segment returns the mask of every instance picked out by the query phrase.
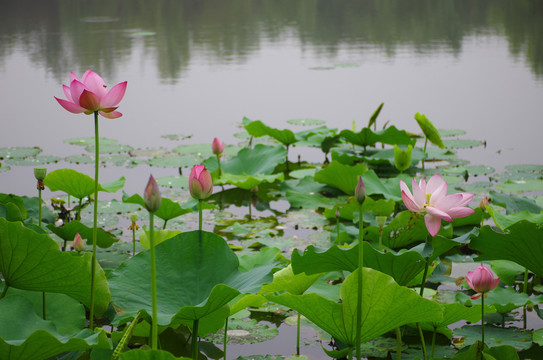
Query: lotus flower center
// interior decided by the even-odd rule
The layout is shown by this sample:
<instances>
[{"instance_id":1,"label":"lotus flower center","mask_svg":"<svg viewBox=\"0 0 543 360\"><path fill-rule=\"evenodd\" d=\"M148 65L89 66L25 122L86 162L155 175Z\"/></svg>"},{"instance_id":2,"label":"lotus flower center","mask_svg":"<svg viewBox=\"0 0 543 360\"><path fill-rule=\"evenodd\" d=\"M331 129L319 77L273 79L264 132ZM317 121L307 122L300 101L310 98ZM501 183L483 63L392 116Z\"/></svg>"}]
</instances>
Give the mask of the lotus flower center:
<instances>
[{"instance_id":1,"label":"lotus flower center","mask_svg":"<svg viewBox=\"0 0 543 360\"><path fill-rule=\"evenodd\" d=\"M426 194L426 201L424 205L424 208L428 207L430 204L430 199L432 194Z\"/></svg>"}]
</instances>

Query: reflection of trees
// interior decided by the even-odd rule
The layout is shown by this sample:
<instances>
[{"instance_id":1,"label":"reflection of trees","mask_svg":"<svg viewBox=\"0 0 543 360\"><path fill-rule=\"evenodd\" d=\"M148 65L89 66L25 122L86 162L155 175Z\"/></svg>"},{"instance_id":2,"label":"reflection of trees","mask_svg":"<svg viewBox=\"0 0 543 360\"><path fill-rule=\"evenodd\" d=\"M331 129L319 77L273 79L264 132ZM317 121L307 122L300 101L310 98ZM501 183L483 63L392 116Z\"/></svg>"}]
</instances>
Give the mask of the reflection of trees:
<instances>
[{"instance_id":1,"label":"reflection of trees","mask_svg":"<svg viewBox=\"0 0 543 360\"><path fill-rule=\"evenodd\" d=\"M176 82L191 61L236 62L244 61L261 46L261 41L277 41L286 36L296 36L303 47L315 49L320 57L334 57L339 49L347 47L362 53L369 46L380 49L389 56L394 56L398 48L407 46L423 54L439 49L456 54L460 52L463 38L483 31L504 34L509 41L511 53L516 56L524 56L536 74L543 74L543 42L539 38L543 31L543 3L538 0L479 0L412 0L298 0L157 0L149 1L127 0L94 0L89 2L66 0L25 0L6 3L0 13L0 61L16 48L24 50L34 62L49 69L61 79L68 70L82 71L90 66L109 77L133 56L136 46L140 44L145 56L156 62L160 78ZM137 36L143 32L152 36Z\"/></svg>"}]
</instances>

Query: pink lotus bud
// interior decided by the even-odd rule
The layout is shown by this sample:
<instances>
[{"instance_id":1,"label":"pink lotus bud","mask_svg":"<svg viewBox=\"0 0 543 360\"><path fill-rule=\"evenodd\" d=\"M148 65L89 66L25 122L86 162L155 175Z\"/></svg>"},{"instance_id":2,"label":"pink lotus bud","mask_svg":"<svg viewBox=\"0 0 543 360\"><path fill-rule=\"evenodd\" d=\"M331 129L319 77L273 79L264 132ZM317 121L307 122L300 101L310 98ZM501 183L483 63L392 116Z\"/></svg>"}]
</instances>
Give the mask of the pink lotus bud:
<instances>
[{"instance_id":1,"label":"pink lotus bud","mask_svg":"<svg viewBox=\"0 0 543 360\"><path fill-rule=\"evenodd\" d=\"M215 137L212 143L212 150L213 154L218 155L219 155L223 153L225 147L225 143L220 141L217 137Z\"/></svg>"},{"instance_id":2,"label":"pink lotus bud","mask_svg":"<svg viewBox=\"0 0 543 360\"><path fill-rule=\"evenodd\" d=\"M76 233L76 234L73 241L73 245L72 245L75 250L79 252L83 251L85 249L85 245L83 240L79 233Z\"/></svg>"},{"instance_id":3,"label":"pink lotus bud","mask_svg":"<svg viewBox=\"0 0 543 360\"><path fill-rule=\"evenodd\" d=\"M474 272L467 272L466 279L470 288L479 293L474 295L470 298L476 299L490 291L496 288L499 282L500 278L495 279L492 271L486 267L481 264Z\"/></svg>"},{"instance_id":4,"label":"pink lotus bud","mask_svg":"<svg viewBox=\"0 0 543 360\"><path fill-rule=\"evenodd\" d=\"M210 174L204 165L194 165L189 176L189 189L192 197L196 199L201 200L208 198L212 194L213 188L212 178Z\"/></svg>"},{"instance_id":5,"label":"pink lotus bud","mask_svg":"<svg viewBox=\"0 0 543 360\"><path fill-rule=\"evenodd\" d=\"M490 200L489 199L486 195L480 202L480 206L481 210L486 211L486 207L490 204Z\"/></svg>"},{"instance_id":6,"label":"pink lotus bud","mask_svg":"<svg viewBox=\"0 0 543 360\"><path fill-rule=\"evenodd\" d=\"M160 208L161 200L161 195L159 187L152 175L151 174L148 183L144 191L144 201L146 209L150 212L156 212Z\"/></svg>"},{"instance_id":7,"label":"pink lotus bud","mask_svg":"<svg viewBox=\"0 0 543 360\"><path fill-rule=\"evenodd\" d=\"M366 194L366 189L363 181L361 176L360 176L357 184L355 190L355 194L354 194L356 199L359 204L363 204L364 200L365 202Z\"/></svg>"}]
</instances>

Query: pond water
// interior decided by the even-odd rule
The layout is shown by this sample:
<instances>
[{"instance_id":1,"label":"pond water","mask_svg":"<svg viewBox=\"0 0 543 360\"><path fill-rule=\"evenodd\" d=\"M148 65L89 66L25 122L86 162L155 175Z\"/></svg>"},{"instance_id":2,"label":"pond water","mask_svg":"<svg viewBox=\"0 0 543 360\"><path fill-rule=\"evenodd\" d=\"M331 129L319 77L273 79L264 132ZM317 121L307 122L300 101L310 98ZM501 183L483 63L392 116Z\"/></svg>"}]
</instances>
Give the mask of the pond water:
<instances>
[{"instance_id":1,"label":"pond water","mask_svg":"<svg viewBox=\"0 0 543 360\"><path fill-rule=\"evenodd\" d=\"M452 1L372 1L286 0L264 1L234 0L153 1L107 0L80 2L31 0L5 4L0 15L0 96L2 100L0 147L41 147L44 155L63 156L81 153L81 148L62 142L67 139L93 136L92 117L68 113L59 106L52 96L63 97L61 85L68 83L70 70L80 75L88 68L102 75L109 85L128 80L128 90L118 109L125 115L118 120L100 119L100 135L137 148L172 148L182 144L210 143L216 135L230 145L241 141L235 135L244 116L278 128L289 128L288 119L323 119L330 128L351 129L353 120L360 130L380 103L385 103L377 124L381 128L386 121L400 129L420 133L413 114L424 113L440 129L461 129L467 132L464 138L486 141L486 146L470 151L468 160L475 165L488 165L501 172L508 164L541 164L543 124L543 5L539 0ZM111 167L100 171L103 183L126 175L126 193L141 193L151 171L155 176L176 174L176 170L141 165L133 169ZM14 166L0 173L0 192L35 196L35 180L30 166ZM279 348L295 336L291 326L272 343L264 344L260 353L291 355L295 347ZM322 153L293 149L290 161L298 157L322 162ZM49 171L68 166L92 175L92 165L75 166L62 161L48 166ZM301 351L313 358L326 358L316 341ZM233 346L231 354L250 354L251 349ZM174 141L162 137L169 134L184 134L187 139ZM306 328L308 338L317 337ZM541 322L533 313L530 321Z\"/></svg>"},{"instance_id":2,"label":"pond water","mask_svg":"<svg viewBox=\"0 0 543 360\"><path fill-rule=\"evenodd\" d=\"M126 0L104 1L88 3L26 1L24 5L17 2L6 3L0 15L0 92L2 104L0 147L37 146L43 149L43 155L63 156L80 150L62 142L67 138L93 136L92 117L66 113L52 97L64 97L60 85L68 83L70 70L80 75L89 68L101 74L109 85L128 80L128 89L119 109L125 116L115 120L101 119L101 135L135 147L173 147L179 145L160 136L167 134L193 135L180 143L209 143L217 135L229 143L240 142L233 136L244 116L280 128L289 127L287 119L312 118L323 119L330 128L351 129L353 119L359 128L367 124L369 117L381 102L385 104L377 125L389 124L413 132L420 132L413 116L417 112L425 113L438 128L466 130L468 139L486 140L486 148L470 153L471 164L489 165L501 170L505 164L540 163L540 135L543 131L543 21L543 4L538 1L484 1L474 4L470 1L413 1L408 5L400 1L205 1L158 1L147 3ZM27 193L34 181L27 167L15 167L0 177L3 192ZM116 174L103 173L105 181L117 178ZM140 186L127 182L127 188L139 191ZM146 179L149 172L139 168Z\"/></svg>"}]
</instances>

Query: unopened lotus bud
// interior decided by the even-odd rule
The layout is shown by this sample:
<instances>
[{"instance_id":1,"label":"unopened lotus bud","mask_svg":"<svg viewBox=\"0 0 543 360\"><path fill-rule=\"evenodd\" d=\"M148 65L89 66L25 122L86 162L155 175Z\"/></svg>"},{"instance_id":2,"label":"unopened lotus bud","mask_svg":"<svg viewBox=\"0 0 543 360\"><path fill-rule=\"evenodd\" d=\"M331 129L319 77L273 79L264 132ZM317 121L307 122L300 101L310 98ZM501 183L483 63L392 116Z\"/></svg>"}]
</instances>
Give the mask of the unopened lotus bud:
<instances>
[{"instance_id":1,"label":"unopened lotus bud","mask_svg":"<svg viewBox=\"0 0 543 360\"><path fill-rule=\"evenodd\" d=\"M137 221L138 217L138 215L136 214L131 214L130 217L130 219L133 223Z\"/></svg>"},{"instance_id":2,"label":"unopened lotus bud","mask_svg":"<svg viewBox=\"0 0 543 360\"><path fill-rule=\"evenodd\" d=\"M407 149L406 150L402 150L399 146L395 144L394 147L394 164L398 171L402 172L406 170L411 166L412 154L412 149L413 149L412 145L408 145Z\"/></svg>"},{"instance_id":3,"label":"unopened lotus bud","mask_svg":"<svg viewBox=\"0 0 543 360\"><path fill-rule=\"evenodd\" d=\"M79 233L76 233L76 234L73 241L73 247L76 251L80 252L84 250L85 249L85 245L83 240Z\"/></svg>"},{"instance_id":4,"label":"unopened lotus bud","mask_svg":"<svg viewBox=\"0 0 543 360\"><path fill-rule=\"evenodd\" d=\"M212 150L213 154L217 155L221 155L223 152L225 147L225 143L220 141L217 137L215 137L212 143Z\"/></svg>"},{"instance_id":5,"label":"unopened lotus bud","mask_svg":"<svg viewBox=\"0 0 543 360\"><path fill-rule=\"evenodd\" d=\"M335 217L338 218L340 217L340 209L338 206L335 211Z\"/></svg>"},{"instance_id":6,"label":"unopened lotus bud","mask_svg":"<svg viewBox=\"0 0 543 360\"><path fill-rule=\"evenodd\" d=\"M355 190L354 194L357 201L360 205L365 201L366 195L366 190L362 177L360 176L357 184Z\"/></svg>"},{"instance_id":7,"label":"unopened lotus bud","mask_svg":"<svg viewBox=\"0 0 543 360\"><path fill-rule=\"evenodd\" d=\"M148 183L144 191L144 201L146 209L150 212L156 212L160 208L161 202L161 195L159 187L152 175L151 174Z\"/></svg>"},{"instance_id":8,"label":"unopened lotus bud","mask_svg":"<svg viewBox=\"0 0 543 360\"><path fill-rule=\"evenodd\" d=\"M387 216L376 216L376 221L377 225L381 228L386 224Z\"/></svg>"},{"instance_id":9,"label":"unopened lotus bud","mask_svg":"<svg viewBox=\"0 0 543 360\"><path fill-rule=\"evenodd\" d=\"M207 199L212 193L213 189L212 177L204 165L194 165L189 176L189 188L191 196L196 199L201 200Z\"/></svg>"},{"instance_id":10,"label":"unopened lotus bud","mask_svg":"<svg viewBox=\"0 0 543 360\"><path fill-rule=\"evenodd\" d=\"M480 207L482 211L486 211L486 207L490 204L490 202L489 198L485 196L481 201L480 203Z\"/></svg>"}]
</instances>

